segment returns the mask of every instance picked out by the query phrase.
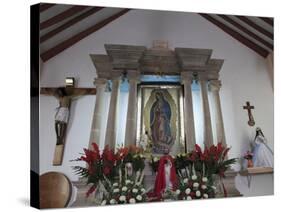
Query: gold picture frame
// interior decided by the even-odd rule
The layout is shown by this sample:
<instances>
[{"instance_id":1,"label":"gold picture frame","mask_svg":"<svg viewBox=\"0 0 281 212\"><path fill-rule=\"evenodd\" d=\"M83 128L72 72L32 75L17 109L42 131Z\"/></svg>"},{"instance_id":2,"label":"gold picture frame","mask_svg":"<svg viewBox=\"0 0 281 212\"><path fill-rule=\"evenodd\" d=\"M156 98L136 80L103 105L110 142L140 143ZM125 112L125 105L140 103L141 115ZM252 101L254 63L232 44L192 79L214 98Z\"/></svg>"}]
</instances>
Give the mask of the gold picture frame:
<instances>
[{"instance_id":1,"label":"gold picture frame","mask_svg":"<svg viewBox=\"0 0 281 212\"><path fill-rule=\"evenodd\" d=\"M138 87L138 111L137 140L139 141L146 132L149 136L152 146L151 151L152 154L162 154L171 153L175 154L185 151L184 139L183 104L183 92L182 85L178 84L140 84ZM167 103L171 111L169 122L171 140L170 144L156 144L153 138L153 135L151 131L151 110L153 105L156 101L156 94L160 92L164 99ZM156 148L157 145L160 149L159 145L163 148L160 150ZM169 149L167 153L167 149Z\"/></svg>"}]
</instances>

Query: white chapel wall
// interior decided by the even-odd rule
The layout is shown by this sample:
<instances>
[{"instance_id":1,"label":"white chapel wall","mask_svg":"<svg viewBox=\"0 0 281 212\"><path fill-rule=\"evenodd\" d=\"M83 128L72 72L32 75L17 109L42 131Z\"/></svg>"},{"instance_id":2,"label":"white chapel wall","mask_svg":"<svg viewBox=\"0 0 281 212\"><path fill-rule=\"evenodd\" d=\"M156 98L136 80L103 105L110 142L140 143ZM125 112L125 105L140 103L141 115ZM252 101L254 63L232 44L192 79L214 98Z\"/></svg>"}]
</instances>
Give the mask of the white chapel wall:
<instances>
[{"instance_id":1,"label":"white chapel wall","mask_svg":"<svg viewBox=\"0 0 281 212\"><path fill-rule=\"evenodd\" d=\"M231 148L230 157L238 157L246 150L249 142L254 139L255 129L247 126L247 112L241 108L249 100L255 107L253 114L256 122L256 126L260 126L268 140L269 146L273 148L273 94L265 63L261 57L198 15L178 13L132 10L112 23L84 39L45 63L43 67L41 78L41 86L55 87L63 85L65 77L70 76L79 78L78 87L93 87L93 80L96 76L95 69L88 54L105 54L104 43L110 43L151 46L153 40L159 39L168 40L171 48L178 47L205 48L213 49L212 58L225 59L221 74L222 86L220 94L225 127L226 141ZM71 110L72 115L71 122L68 132L63 165L56 167L52 166L52 161L55 144L54 117L55 109L58 105L53 97L41 96L40 109L40 173L52 170L64 172L73 180L79 179L73 174L71 166L76 164L70 161L78 156L88 144L91 124L94 107L95 96L85 96L75 101ZM255 195L259 192L245 190L247 184L240 180L236 182L242 193L246 195ZM105 101L103 126L106 127L108 105L110 96L107 92L107 97ZM257 182L266 182L267 176L260 176ZM121 106L125 108L119 108L120 115L124 115L126 105ZM122 141L123 131L118 131L118 139ZM127 98L126 94L122 94L120 99L122 103ZM261 191L264 184L268 189L268 183L259 183Z\"/></svg>"}]
</instances>

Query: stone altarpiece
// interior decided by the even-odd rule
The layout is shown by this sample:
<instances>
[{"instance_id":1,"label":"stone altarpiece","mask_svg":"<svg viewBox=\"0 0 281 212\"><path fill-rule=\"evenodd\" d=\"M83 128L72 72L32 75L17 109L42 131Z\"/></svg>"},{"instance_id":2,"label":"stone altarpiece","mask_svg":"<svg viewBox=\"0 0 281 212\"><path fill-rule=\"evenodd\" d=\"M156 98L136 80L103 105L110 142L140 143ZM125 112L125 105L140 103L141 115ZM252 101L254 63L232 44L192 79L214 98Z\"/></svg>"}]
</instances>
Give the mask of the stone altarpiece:
<instances>
[{"instance_id":1,"label":"stone altarpiece","mask_svg":"<svg viewBox=\"0 0 281 212\"><path fill-rule=\"evenodd\" d=\"M204 146L210 147L214 142L221 142L226 146L219 93L221 85L219 78L219 73L223 64L223 59L211 59L212 49L176 48L173 50L159 45L149 48L143 46L104 44L107 54L101 55L90 55L97 71L97 77L94 82L97 90L95 107L91 131L90 142L93 140L99 144L108 145L113 148L116 148L116 133L118 125L118 99L120 95L120 86L122 79L127 78L129 84L128 103L124 146L135 145L144 131L148 131L152 136L153 114L148 114L148 110L142 102L145 101L151 101L149 110L152 109L155 98L155 92L162 99L161 103L166 105L164 108L170 123L170 129L164 121L161 126L172 132L165 134L166 138L170 136L174 139L167 138L166 141L184 146L183 150L188 151L192 150L196 142L195 137L194 116L191 84L195 82L199 84L200 88L203 117ZM151 99L142 94L150 88L145 86L141 79L145 75L160 76L179 76L179 82L171 86L180 87L178 97L175 98L176 94L171 94L168 81L166 87L155 82L150 84L146 82L146 86L155 87L150 92L154 97ZM106 128L105 141L101 141L100 131L101 133L102 98L103 98L107 81L111 81L111 95ZM209 95L212 99L215 106L215 117L211 117ZM213 131L211 118L215 119L216 138L213 138ZM181 147L178 151L182 151Z\"/></svg>"},{"instance_id":2,"label":"stone altarpiece","mask_svg":"<svg viewBox=\"0 0 281 212\"><path fill-rule=\"evenodd\" d=\"M219 73L222 67L224 60L211 58L212 53L211 49L180 48L170 49L166 45L157 42L151 49L144 46L127 45L105 44L106 54L91 54L90 56L95 67L97 76L94 82L96 86L96 97L90 136L89 148L91 148L90 143L94 141L101 146L109 145L112 148L117 148L116 144L118 123L118 116L123 115L118 113L118 106L120 95L120 88L122 81L126 78L129 84L128 95L128 102L124 146L137 145L141 135L147 130L152 136L153 122L153 116L151 112L157 100L156 95L162 100L161 106L165 108L170 124L170 132L165 135L167 144L171 141L172 147L170 151L171 154L191 151L196 143L192 91L192 84L197 83L200 87L202 111L203 111L203 132L204 146L208 147L215 143L220 142L225 146L227 145L225 137L222 113L219 92L222 84L219 78ZM152 83L143 83L142 78L147 75L160 77L167 76L177 76L179 80L176 85L168 82L164 85L156 82ZM225 186L228 192L228 196L241 196L235 187L234 179L237 174L233 171L226 172ZM102 104L108 81L111 81L111 90L108 114L108 117L104 117ZM145 186L151 187L155 179L148 165L145 169ZM101 138L102 119L107 118L107 123L104 142ZM214 117L211 117L209 98L211 98L214 106ZM162 126L168 128L164 121ZM173 140L168 140L170 135ZM173 145L178 147L173 150ZM154 153L166 153L165 151L159 152ZM178 91L176 92L171 90L172 88ZM81 193L86 189L80 189ZM215 126L211 127L214 122Z\"/></svg>"}]
</instances>

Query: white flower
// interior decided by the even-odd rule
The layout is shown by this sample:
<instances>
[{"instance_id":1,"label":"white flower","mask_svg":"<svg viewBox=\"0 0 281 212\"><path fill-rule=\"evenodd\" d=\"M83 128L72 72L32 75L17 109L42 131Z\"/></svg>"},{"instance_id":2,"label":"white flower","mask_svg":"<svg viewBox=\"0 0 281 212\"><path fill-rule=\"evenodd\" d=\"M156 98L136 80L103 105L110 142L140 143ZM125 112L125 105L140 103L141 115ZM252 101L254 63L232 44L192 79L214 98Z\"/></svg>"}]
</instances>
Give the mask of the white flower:
<instances>
[{"instance_id":1,"label":"white flower","mask_svg":"<svg viewBox=\"0 0 281 212\"><path fill-rule=\"evenodd\" d=\"M116 203L115 199L111 199L110 202L110 204L115 204Z\"/></svg>"},{"instance_id":2,"label":"white flower","mask_svg":"<svg viewBox=\"0 0 281 212\"><path fill-rule=\"evenodd\" d=\"M128 190L128 189L125 185L123 188L122 186L122 191L124 191L124 192Z\"/></svg>"},{"instance_id":3,"label":"white flower","mask_svg":"<svg viewBox=\"0 0 281 212\"><path fill-rule=\"evenodd\" d=\"M125 181L126 185L131 183L131 181L129 180L127 180Z\"/></svg>"},{"instance_id":4,"label":"white flower","mask_svg":"<svg viewBox=\"0 0 281 212\"><path fill-rule=\"evenodd\" d=\"M196 191L196 196L199 197L201 196L201 192L200 191Z\"/></svg>"},{"instance_id":5,"label":"white flower","mask_svg":"<svg viewBox=\"0 0 281 212\"><path fill-rule=\"evenodd\" d=\"M177 196L178 195L181 193L179 189L177 189L176 192Z\"/></svg>"},{"instance_id":6,"label":"white flower","mask_svg":"<svg viewBox=\"0 0 281 212\"><path fill-rule=\"evenodd\" d=\"M137 195L136 199L140 201L142 200L142 196L141 195Z\"/></svg>"},{"instance_id":7,"label":"white flower","mask_svg":"<svg viewBox=\"0 0 281 212\"><path fill-rule=\"evenodd\" d=\"M106 205L106 200L103 200L101 204L102 206Z\"/></svg>"},{"instance_id":8,"label":"white flower","mask_svg":"<svg viewBox=\"0 0 281 212\"><path fill-rule=\"evenodd\" d=\"M184 178L183 182L186 183L188 182L188 178Z\"/></svg>"},{"instance_id":9,"label":"white flower","mask_svg":"<svg viewBox=\"0 0 281 212\"><path fill-rule=\"evenodd\" d=\"M119 192L119 188L117 188L113 190L113 193L118 193Z\"/></svg>"},{"instance_id":10,"label":"white flower","mask_svg":"<svg viewBox=\"0 0 281 212\"><path fill-rule=\"evenodd\" d=\"M191 191L190 187L189 189L188 187L185 191L186 194L189 194Z\"/></svg>"},{"instance_id":11,"label":"white flower","mask_svg":"<svg viewBox=\"0 0 281 212\"><path fill-rule=\"evenodd\" d=\"M143 187L141 190L142 193L145 193L146 191Z\"/></svg>"},{"instance_id":12,"label":"white flower","mask_svg":"<svg viewBox=\"0 0 281 212\"><path fill-rule=\"evenodd\" d=\"M113 186L116 187L118 186L118 183L114 183Z\"/></svg>"},{"instance_id":13,"label":"white flower","mask_svg":"<svg viewBox=\"0 0 281 212\"><path fill-rule=\"evenodd\" d=\"M137 202L136 201L134 198L130 198L129 201L129 203L133 204Z\"/></svg>"},{"instance_id":14,"label":"white flower","mask_svg":"<svg viewBox=\"0 0 281 212\"><path fill-rule=\"evenodd\" d=\"M127 198L123 195L122 194L119 198L120 201L124 202L126 199Z\"/></svg>"},{"instance_id":15,"label":"white flower","mask_svg":"<svg viewBox=\"0 0 281 212\"><path fill-rule=\"evenodd\" d=\"M195 182L194 184L193 182L193 187L197 188L198 186L199 188L199 183Z\"/></svg>"},{"instance_id":16,"label":"white flower","mask_svg":"<svg viewBox=\"0 0 281 212\"><path fill-rule=\"evenodd\" d=\"M133 193L137 193L138 191L139 190L135 188L133 189L132 190Z\"/></svg>"},{"instance_id":17,"label":"white flower","mask_svg":"<svg viewBox=\"0 0 281 212\"><path fill-rule=\"evenodd\" d=\"M208 181L207 177L203 177L202 180L203 182L207 182Z\"/></svg>"},{"instance_id":18,"label":"white flower","mask_svg":"<svg viewBox=\"0 0 281 212\"><path fill-rule=\"evenodd\" d=\"M192 180L196 180L197 178L197 176L196 175L192 175Z\"/></svg>"},{"instance_id":19,"label":"white flower","mask_svg":"<svg viewBox=\"0 0 281 212\"><path fill-rule=\"evenodd\" d=\"M154 157L153 160L155 162L156 162L160 159L158 157Z\"/></svg>"},{"instance_id":20,"label":"white flower","mask_svg":"<svg viewBox=\"0 0 281 212\"><path fill-rule=\"evenodd\" d=\"M187 196L186 199L187 200L192 200L192 197L191 196Z\"/></svg>"},{"instance_id":21,"label":"white flower","mask_svg":"<svg viewBox=\"0 0 281 212\"><path fill-rule=\"evenodd\" d=\"M213 190L216 190L216 187L215 186L211 186Z\"/></svg>"},{"instance_id":22,"label":"white flower","mask_svg":"<svg viewBox=\"0 0 281 212\"><path fill-rule=\"evenodd\" d=\"M208 194L203 194L203 197L207 199L208 198Z\"/></svg>"},{"instance_id":23,"label":"white flower","mask_svg":"<svg viewBox=\"0 0 281 212\"><path fill-rule=\"evenodd\" d=\"M202 185L201 187L204 191L207 187L206 185Z\"/></svg>"}]
</instances>

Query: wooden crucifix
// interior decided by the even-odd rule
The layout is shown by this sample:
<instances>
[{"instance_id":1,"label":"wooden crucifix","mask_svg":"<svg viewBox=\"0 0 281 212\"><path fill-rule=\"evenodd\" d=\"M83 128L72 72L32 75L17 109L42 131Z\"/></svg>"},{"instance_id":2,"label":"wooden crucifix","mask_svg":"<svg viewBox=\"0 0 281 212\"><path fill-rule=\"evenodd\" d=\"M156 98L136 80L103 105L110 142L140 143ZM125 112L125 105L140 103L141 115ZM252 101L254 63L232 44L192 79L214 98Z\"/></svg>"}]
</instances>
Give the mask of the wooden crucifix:
<instances>
[{"instance_id":1,"label":"wooden crucifix","mask_svg":"<svg viewBox=\"0 0 281 212\"><path fill-rule=\"evenodd\" d=\"M65 87L53 88L41 88L41 89L40 93L44 95L51 95L55 97L59 102L59 106L55 115L55 122L56 140L56 144L54 156L53 161L53 165L57 166L62 164L66 135L67 124L68 124L70 114L70 110L71 102L84 95L95 95L96 93L96 89L94 88L75 88L75 79L73 78L66 78L65 83L66 81Z\"/></svg>"},{"instance_id":2,"label":"wooden crucifix","mask_svg":"<svg viewBox=\"0 0 281 212\"><path fill-rule=\"evenodd\" d=\"M254 126L255 124L254 118L252 114L251 110L254 109L254 106L251 106L249 101L247 101L246 104L246 106L243 106L243 110L244 109L248 111L248 118L249 116L248 125L250 126Z\"/></svg>"}]
</instances>

